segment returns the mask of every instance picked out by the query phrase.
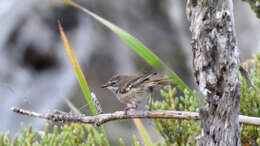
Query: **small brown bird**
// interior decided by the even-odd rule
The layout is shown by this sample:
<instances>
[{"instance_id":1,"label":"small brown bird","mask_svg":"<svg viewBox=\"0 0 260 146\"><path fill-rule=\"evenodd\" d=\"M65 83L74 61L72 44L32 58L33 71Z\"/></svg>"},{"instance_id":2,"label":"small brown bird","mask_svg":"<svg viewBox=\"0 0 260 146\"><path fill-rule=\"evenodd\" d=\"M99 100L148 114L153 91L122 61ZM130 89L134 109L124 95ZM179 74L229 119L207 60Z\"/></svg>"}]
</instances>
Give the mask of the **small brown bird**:
<instances>
[{"instance_id":1,"label":"small brown bird","mask_svg":"<svg viewBox=\"0 0 260 146\"><path fill-rule=\"evenodd\" d=\"M154 88L159 86L162 85L170 84L171 80L167 78L156 79L152 79L152 77L157 74L155 73L149 73L151 74L146 74L137 76L121 75L116 75L110 78L108 82L101 86L101 88L107 88L114 93L118 100L122 103L127 104L127 106L124 111L129 111L127 110L133 111L142 103L150 97L150 101L149 110L151 110L152 102L151 95Z\"/></svg>"}]
</instances>

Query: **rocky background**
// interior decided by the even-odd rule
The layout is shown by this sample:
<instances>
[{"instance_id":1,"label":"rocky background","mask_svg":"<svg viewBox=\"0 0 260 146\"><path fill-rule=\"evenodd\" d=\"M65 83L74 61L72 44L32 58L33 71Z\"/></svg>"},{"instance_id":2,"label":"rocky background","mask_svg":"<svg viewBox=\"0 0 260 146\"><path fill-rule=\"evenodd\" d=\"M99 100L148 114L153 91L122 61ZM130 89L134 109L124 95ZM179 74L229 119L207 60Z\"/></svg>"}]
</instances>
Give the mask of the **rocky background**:
<instances>
[{"instance_id":1,"label":"rocky background","mask_svg":"<svg viewBox=\"0 0 260 146\"><path fill-rule=\"evenodd\" d=\"M59 34L56 20L60 20L68 37L74 51L85 74L91 90L95 92L101 103L105 112L112 112L117 110L121 110L124 106L117 101L109 91L99 88L100 85L113 75L118 73L127 74L136 74L152 70L150 66L147 64L119 38L109 30L79 10L63 4L54 0L0 0L0 7L0 109L0 133L9 130L13 134L19 130L20 121L23 121L27 127L30 122L35 129L41 129L46 121L40 119L30 118L13 113L8 109L12 106L14 106L39 112L47 113L55 109L70 111L68 103L73 103L82 113L89 114L90 112L79 87ZM191 53L189 25L185 15L185 1L178 0L77 0L78 3L99 15L118 25L140 40L156 54L180 76L191 88L195 89L191 69ZM242 63L260 49L260 23L248 4L239 0L235 2L234 8L235 14L236 28ZM111 140L117 141L120 136L131 144L131 138L133 134L137 134L136 130L131 121L117 121L106 124L105 127ZM153 138L160 139L153 128L149 128ZM145 121L147 127L153 127L152 121Z\"/></svg>"}]
</instances>

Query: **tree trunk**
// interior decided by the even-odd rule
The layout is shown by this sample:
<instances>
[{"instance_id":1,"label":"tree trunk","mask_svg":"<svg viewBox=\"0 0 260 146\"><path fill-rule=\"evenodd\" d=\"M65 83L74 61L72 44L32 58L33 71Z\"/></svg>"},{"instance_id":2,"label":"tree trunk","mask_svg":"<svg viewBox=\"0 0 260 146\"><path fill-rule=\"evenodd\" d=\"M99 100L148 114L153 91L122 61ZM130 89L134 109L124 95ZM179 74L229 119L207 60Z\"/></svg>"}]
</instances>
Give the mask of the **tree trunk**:
<instances>
[{"instance_id":1,"label":"tree trunk","mask_svg":"<svg viewBox=\"0 0 260 146\"><path fill-rule=\"evenodd\" d=\"M240 82L238 76L239 64L240 66L239 57L239 52L236 40L234 28L233 9L233 0L187 0L187 4L186 9L187 17L191 24L190 29L192 33L193 70L194 75L200 91L206 98L208 104L199 110L201 121L202 134L198 138L198 145L207 146L236 146L241 144L240 139L240 128L238 120L239 112Z\"/></svg>"}]
</instances>

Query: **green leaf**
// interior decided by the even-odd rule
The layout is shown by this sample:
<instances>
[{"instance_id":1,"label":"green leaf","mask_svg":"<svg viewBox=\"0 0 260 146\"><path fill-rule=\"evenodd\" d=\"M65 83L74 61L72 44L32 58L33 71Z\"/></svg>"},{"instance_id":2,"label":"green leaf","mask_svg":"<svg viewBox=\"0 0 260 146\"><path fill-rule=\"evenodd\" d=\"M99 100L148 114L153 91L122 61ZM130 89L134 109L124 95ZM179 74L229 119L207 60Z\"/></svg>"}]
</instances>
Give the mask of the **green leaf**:
<instances>
[{"instance_id":1,"label":"green leaf","mask_svg":"<svg viewBox=\"0 0 260 146\"><path fill-rule=\"evenodd\" d=\"M86 99L86 100L90 106L91 112L92 110L93 115L98 115L98 113L94 104L93 100L92 100L90 91L88 87L88 85L84 76L77 60L71 48L66 36L60 23L59 24L59 28L62 39L63 39L66 50L67 53L69 57L73 67L75 73L81 88ZM100 126L100 129L103 134L105 137L107 145L109 145L108 139L107 137L103 126Z\"/></svg>"}]
</instances>

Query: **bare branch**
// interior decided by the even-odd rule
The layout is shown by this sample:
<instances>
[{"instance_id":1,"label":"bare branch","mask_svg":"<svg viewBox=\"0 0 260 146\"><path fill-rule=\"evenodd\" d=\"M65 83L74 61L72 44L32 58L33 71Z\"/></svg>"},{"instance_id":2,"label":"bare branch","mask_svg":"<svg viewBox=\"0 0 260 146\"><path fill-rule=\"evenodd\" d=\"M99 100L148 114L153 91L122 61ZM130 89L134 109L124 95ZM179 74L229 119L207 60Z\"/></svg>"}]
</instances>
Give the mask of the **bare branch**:
<instances>
[{"instance_id":1,"label":"bare branch","mask_svg":"<svg viewBox=\"0 0 260 146\"><path fill-rule=\"evenodd\" d=\"M240 65L239 70L241 74L245 79L248 84L257 92L257 88L251 80L250 80L248 72L241 66Z\"/></svg>"},{"instance_id":2,"label":"bare branch","mask_svg":"<svg viewBox=\"0 0 260 146\"><path fill-rule=\"evenodd\" d=\"M104 113L100 103L96 96L94 92L91 92L91 98L93 102L94 100L94 104L98 113L101 114L103 114Z\"/></svg>"},{"instance_id":3,"label":"bare branch","mask_svg":"<svg viewBox=\"0 0 260 146\"><path fill-rule=\"evenodd\" d=\"M95 116L87 116L75 114L67 113L59 111L56 111L52 113L48 114L37 113L35 112L25 110L15 107L11 107L10 109L14 112L25 115L49 120L54 121L66 122L81 123L95 124L95 125L99 126L107 122L111 121L127 119L141 118L152 119L171 119L192 120L199 120L199 113L195 112L177 111L168 111L164 110L150 111L145 111L129 112L125 115L125 111L119 111L112 113L108 113L102 114ZM239 122L242 124L260 126L260 118L240 115L239 118Z\"/></svg>"}]
</instances>

